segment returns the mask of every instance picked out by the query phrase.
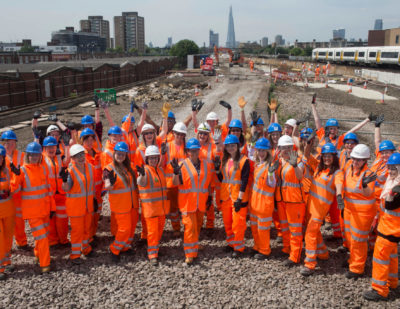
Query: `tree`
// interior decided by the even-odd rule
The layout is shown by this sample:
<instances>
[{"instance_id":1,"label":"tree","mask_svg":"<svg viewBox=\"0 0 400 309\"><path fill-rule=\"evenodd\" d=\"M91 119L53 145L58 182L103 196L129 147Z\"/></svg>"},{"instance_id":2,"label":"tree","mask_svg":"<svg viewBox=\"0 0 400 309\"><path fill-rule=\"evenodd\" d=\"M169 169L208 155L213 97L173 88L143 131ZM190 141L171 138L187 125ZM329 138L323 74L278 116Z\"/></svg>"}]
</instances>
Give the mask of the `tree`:
<instances>
[{"instance_id":1,"label":"tree","mask_svg":"<svg viewBox=\"0 0 400 309\"><path fill-rule=\"evenodd\" d=\"M33 47L28 45L23 45L25 46L22 46L20 50L19 51L19 52L24 53L30 53L34 52L34 48Z\"/></svg>"},{"instance_id":2,"label":"tree","mask_svg":"<svg viewBox=\"0 0 400 309\"><path fill-rule=\"evenodd\" d=\"M124 51L122 47L120 46L116 46L115 50L114 48L115 53L123 53Z\"/></svg>"},{"instance_id":3,"label":"tree","mask_svg":"<svg viewBox=\"0 0 400 309\"><path fill-rule=\"evenodd\" d=\"M136 54L138 53L138 49L136 48L130 48L129 51L129 53Z\"/></svg>"},{"instance_id":4,"label":"tree","mask_svg":"<svg viewBox=\"0 0 400 309\"><path fill-rule=\"evenodd\" d=\"M294 56L302 56L303 54L303 49L296 47L295 47L290 50L290 54Z\"/></svg>"},{"instance_id":5,"label":"tree","mask_svg":"<svg viewBox=\"0 0 400 309\"><path fill-rule=\"evenodd\" d=\"M199 52L199 48L195 42L191 40L186 39L180 41L174 45L173 46L170 51L170 55L175 56L176 56L181 59L180 60L185 62L186 60L187 55L192 54L198 54Z\"/></svg>"},{"instance_id":6,"label":"tree","mask_svg":"<svg viewBox=\"0 0 400 309\"><path fill-rule=\"evenodd\" d=\"M306 47L304 50L304 55L307 56L311 56L312 54L312 52L313 48L311 47Z\"/></svg>"}]
</instances>

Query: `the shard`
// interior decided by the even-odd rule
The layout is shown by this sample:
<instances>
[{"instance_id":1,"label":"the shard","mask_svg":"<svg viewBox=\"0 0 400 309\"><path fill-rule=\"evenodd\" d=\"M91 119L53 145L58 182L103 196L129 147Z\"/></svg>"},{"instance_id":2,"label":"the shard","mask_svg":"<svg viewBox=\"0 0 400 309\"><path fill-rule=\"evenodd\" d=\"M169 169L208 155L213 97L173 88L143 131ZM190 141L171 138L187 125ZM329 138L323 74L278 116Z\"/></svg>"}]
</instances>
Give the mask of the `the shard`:
<instances>
[{"instance_id":1,"label":"the shard","mask_svg":"<svg viewBox=\"0 0 400 309\"><path fill-rule=\"evenodd\" d=\"M232 6L230 6L229 17L228 26L228 30L226 46L228 48L235 48L236 46L235 34L233 17L232 10Z\"/></svg>"}]
</instances>

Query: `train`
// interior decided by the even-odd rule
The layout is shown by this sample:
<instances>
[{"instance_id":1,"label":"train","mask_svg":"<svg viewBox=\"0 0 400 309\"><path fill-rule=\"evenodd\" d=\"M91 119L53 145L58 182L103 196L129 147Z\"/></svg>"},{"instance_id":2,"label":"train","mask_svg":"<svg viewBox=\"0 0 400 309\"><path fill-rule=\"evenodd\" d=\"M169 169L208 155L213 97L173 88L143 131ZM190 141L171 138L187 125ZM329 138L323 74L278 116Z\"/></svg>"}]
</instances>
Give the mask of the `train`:
<instances>
[{"instance_id":1,"label":"train","mask_svg":"<svg viewBox=\"0 0 400 309\"><path fill-rule=\"evenodd\" d=\"M400 66L400 46L373 46L369 47L355 47L333 48L317 48L312 50L312 60L316 62L327 62L341 64L375 66Z\"/></svg>"}]
</instances>

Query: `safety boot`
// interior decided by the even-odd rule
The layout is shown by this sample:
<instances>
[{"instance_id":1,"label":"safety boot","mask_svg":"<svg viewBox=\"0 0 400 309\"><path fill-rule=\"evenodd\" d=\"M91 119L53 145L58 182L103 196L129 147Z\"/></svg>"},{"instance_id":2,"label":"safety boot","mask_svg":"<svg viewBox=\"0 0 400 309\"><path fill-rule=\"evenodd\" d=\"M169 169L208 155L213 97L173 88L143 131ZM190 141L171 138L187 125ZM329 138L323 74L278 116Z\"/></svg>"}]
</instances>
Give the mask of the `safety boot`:
<instances>
[{"instance_id":1,"label":"safety boot","mask_svg":"<svg viewBox=\"0 0 400 309\"><path fill-rule=\"evenodd\" d=\"M233 247L232 247L228 245L229 246L227 246L224 248L224 252L229 253L234 251Z\"/></svg>"},{"instance_id":2,"label":"safety boot","mask_svg":"<svg viewBox=\"0 0 400 309\"><path fill-rule=\"evenodd\" d=\"M192 258L194 257L186 257L185 262L188 266L189 265L193 264L194 259Z\"/></svg>"},{"instance_id":3,"label":"safety boot","mask_svg":"<svg viewBox=\"0 0 400 309\"><path fill-rule=\"evenodd\" d=\"M51 272L52 270L51 266L50 265L46 267L41 267L41 273L43 274Z\"/></svg>"},{"instance_id":4,"label":"safety boot","mask_svg":"<svg viewBox=\"0 0 400 309\"><path fill-rule=\"evenodd\" d=\"M288 267L292 267L297 265L298 264L289 259L288 259L284 261L283 264L283 265Z\"/></svg>"},{"instance_id":5,"label":"safety boot","mask_svg":"<svg viewBox=\"0 0 400 309\"><path fill-rule=\"evenodd\" d=\"M255 259L260 260L264 260L268 259L268 256L264 254L258 253L257 252L254 256Z\"/></svg>"},{"instance_id":6,"label":"safety boot","mask_svg":"<svg viewBox=\"0 0 400 309\"><path fill-rule=\"evenodd\" d=\"M3 281L7 279L8 275L6 273L2 272L1 274L0 272L0 281Z\"/></svg>"},{"instance_id":7,"label":"safety boot","mask_svg":"<svg viewBox=\"0 0 400 309\"><path fill-rule=\"evenodd\" d=\"M15 266L16 265L10 264L5 266L5 270L7 273L11 273L15 271Z\"/></svg>"},{"instance_id":8,"label":"safety boot","mask_svg":"<svg viewBox=\"0 0 400 309\"><path fill-rule=\"evenodd\" d=\"M71 263L75 265L81 265L82 263L83 262L81 258L74 258L76 259L71 259Z\"/></svg>"},{"instance_id":9,"label":"safety boot","mask_svg":"<svg viewBox=\"0 0 400 309\"><path fill-rule=\"evenodd\" d=\"M116 255L111 252L110 254L112 262L115 263L119 263L120 261L120 256L118 255Z\"/></svg>"},{"instance_id":10,"label":"safety boot","mask_svg":"<svg viewBox=\"0 0 400 309\"><path fill-rule=\"evenodd\" d=\"M366 300L375 301L387 300L387 298L380 295L377 291L373 289L370 289L363 292L363 296Z\"/></svg>"},{"instance_id":11,"label":"safety boot","mask_svg":"<svg viewBox=\"0 0 400 309\"><path fill-rule=\"evenodd\" d=\"M347 277L345 278L352 279L357 279L362 277L363 275L364 274L360 274L352 272L350 271L351 270L347 271L345 275Z\"/></svg>"},{"instance_id":12,"label":"safety boot","mask_svg":"<svg viewBox=\"0 0 400 309\"><path fill-rule=\"evenodd\" d=\"M234 251L231 256L233 258L239 258L244 256L244 252L238 251Z\"/></svg>"},{"instance_id":13,"label":"safety boot","mask_svg":"<svg viewBox=\"0 0 400 309\"><path fill-rule=\"evenodd\" d=\"M157 258L154 258L150 259L151 266L152 265L154 266L158 265L158 259Z\"/></svg>"},{"instance_id":14,"label":"safety boot","mask_svg":"<svg viewBox=\"0 0 400 309\"><path fill-rule=\"evenodd\" d=\"M307 277L308 276L312 275L314 273L314 269L311 269L307 267L302 267L300 270L300 274Z\"/></svg>"},{"instance_id":15,"label":"safety boot","mask_svg":"<svg viewBox=\"0 0 400 309\"><path fill-rule=\"evenodd\" d=\"M17 245L17 248L18 250L29 251L32 249L28 244L21 246Z\"/></svg>"}]
</instances>

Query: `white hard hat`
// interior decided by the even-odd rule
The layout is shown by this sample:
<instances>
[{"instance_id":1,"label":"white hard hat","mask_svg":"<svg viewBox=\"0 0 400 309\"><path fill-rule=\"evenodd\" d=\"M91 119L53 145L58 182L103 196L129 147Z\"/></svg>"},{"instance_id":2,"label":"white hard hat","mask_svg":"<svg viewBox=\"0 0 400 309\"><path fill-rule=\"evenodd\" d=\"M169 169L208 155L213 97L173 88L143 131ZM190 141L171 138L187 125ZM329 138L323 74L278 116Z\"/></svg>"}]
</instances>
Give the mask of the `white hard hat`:
<instances>
[{"instance_id":1,"label":"white hard hat","mask_svg":"<svg viewBox=\"0 0 400 309\"><path fill-rule=\"evenodd\" d=\"M296 121L295 119L289 119L284 123L287 125L292 126L290 127L295 127L297 122Z\"/></svg>"},{"instance_id":2,"label":"white hard hat","mask_svg":"<svg viewBox=\"0 0 400 309\"><path fill-rule=\"evenodd\" d=\"M72 145L69 151L70 151L70 156L72 157L80 153L85 151L85 149L82 145L78 144L73 144L75 145Z\"/></svg>"},{"instance_id":3,"label":"white hard hat","mask_svg":"<svg viewBox=\"0 0 400 309\"><path fill-rule=\"evenodd\" d=\"M157 146L153 145L149 145L146 149L145 151L145 155L146 157L149 156L159 156L160 154L160 152Z\"/></svg>"},{"instance_id":4,"label":"white hard hat","mask_svg":"<svg viewBox=\"0 0 400 309\"><path fill-rule=\"evenodd\" d=\"M56 131L60 131L59 127L55 125L51 124L53 125L51 125L48 127L46 133L47 131L47 135L49 135L50 132Z\"/></svg>"},{"instance_id":5,"label":"white hard hat","mask_svg":"<svg viewBox=\"0 0 400 309\"><path fill-rule=\"evenodd\" d=\"M293 146L294 144L293 140L290 136L286 135L284 135L280 137L278 141L278 146Z\"/></svg>"},{"instance_id":6,"label":"white hard hat","mask_svg":"<svg viewBox=\"0 0 400 309\"><path fill-rule=\"evenodd\" d=\"M364 144L357 144L353 149L350 156L353 158L360 159L369 159L370 157L370 150L368 146Z\"/></svg>"},{"instance_id":7,"label":"white hard hat","mask_svg":"<svg viewBox=\"0 0 400 309\"><path fill-rule=\"evenodd\" d=\"M182 122L177 122L174 126L172 130L179 133L187 134L187 129L186 125Z\"/></svg>"},{"instance_id":8,"label":"white hard hat","mask_svg":"<svg viewBox=\"0 0 400 309\"><path fill-rule=\"evenodd\" d=\"M141 131L143 133L145 131L154 130L155 132L155 127L153 125L149 124L144 124Z\"/></svg>"},{"instance_id":9,"label":"white hard hat","mask_svg":"<svg viewBox=\"0 0 400 309\"><path fill-rule=\"evenodd\" d=\"M215 112L211 112L207 114L206 119L207 120L219 120L218 116Z\"/></svg>"},{"instance_id":10,"label":"white hard hat","mask_svg":"<svg viewBox=\"0 0 400 309\"><path fill-rule=\"evenodd\" d=\"M199 131L210 133L211 131L211 129L208 123L204 122L200 124L197 129Z\"/></svg>"}]
</instances>

